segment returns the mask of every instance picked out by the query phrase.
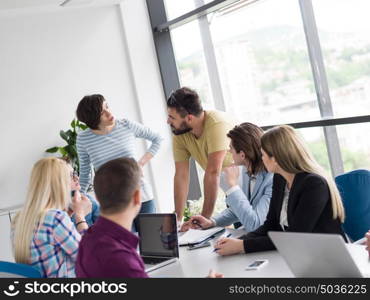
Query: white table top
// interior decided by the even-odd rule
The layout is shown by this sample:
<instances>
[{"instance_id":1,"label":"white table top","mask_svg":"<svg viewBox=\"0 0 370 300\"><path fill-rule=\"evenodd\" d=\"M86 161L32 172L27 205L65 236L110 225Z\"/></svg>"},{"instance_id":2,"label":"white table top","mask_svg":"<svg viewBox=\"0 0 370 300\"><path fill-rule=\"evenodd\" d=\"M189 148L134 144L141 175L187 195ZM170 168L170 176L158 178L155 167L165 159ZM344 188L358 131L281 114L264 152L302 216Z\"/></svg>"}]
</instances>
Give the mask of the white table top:
<instances>
[{"instance_id":1,"label":"white table top","mask_svg":"<svg viewBox=\"0 0 370 300\"><path fill-rule=\"evenodd\" d=\"M180 247L180 257L179 261L153 271L149 273L150 277L164 277L168 278L179 277L206 277L210 269L223 274L226 277L281 277L294 277L288 266L277 251L270 251L247 254L242 254L222 257L213 251L213 246L194 250L188 250L187 247ZM363 245L348 245L349 250L360 270L366 277L370 277L370 264L368 254ZM245 267L254 261L267 258L268 262L266 266L258 270L245 270Z\"/></svg>"}]
</instances>

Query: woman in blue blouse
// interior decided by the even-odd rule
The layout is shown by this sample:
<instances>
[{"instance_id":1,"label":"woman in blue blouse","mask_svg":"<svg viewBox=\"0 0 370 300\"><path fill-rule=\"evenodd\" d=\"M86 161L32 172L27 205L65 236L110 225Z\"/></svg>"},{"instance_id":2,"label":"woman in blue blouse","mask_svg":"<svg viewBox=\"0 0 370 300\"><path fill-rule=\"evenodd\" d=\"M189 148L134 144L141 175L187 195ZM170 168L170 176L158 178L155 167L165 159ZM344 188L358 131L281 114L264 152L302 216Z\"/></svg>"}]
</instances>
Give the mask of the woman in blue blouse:
<instances>
[{"instance_id":1,"label":"woman in blue blouse","mask_svg":"<svg viewBox=\"0 0 370 300\"><path fill-rule=\"evenodd\" d=\"M273 175L267 172L262 162L261 145L261 137L263 134L263 130L254 124L248 123L242 123L231 130L227 135L231 139L230 150L235 164L223 170L225 178L229 188L226 192L226 203L228 207L219 214L209 219L199 215L193 217L182 226L182 231L192 228L209 228L215 226L226 226L239 221L247 231L252 231L262 225L266 218L272 192L272 183ZM242 184L239 186L239 176L242 176ZM241 166L241 174L239 174L239 166Z\"/></svg>"}]
</instances>

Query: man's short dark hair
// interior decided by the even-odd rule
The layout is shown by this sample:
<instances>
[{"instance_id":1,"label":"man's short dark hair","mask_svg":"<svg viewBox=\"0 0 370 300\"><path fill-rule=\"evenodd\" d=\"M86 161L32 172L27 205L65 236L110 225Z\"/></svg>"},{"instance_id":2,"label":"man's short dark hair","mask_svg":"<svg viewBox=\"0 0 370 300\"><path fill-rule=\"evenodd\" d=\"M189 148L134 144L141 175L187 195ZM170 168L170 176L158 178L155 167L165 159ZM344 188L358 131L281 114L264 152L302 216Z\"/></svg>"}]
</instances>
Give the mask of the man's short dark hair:
<instances>
[{"instance_id":1,"label":"man's short dark hair","mask_svg":"<svg viewBox=\"0 0 370 300\"><path fill-rule=\"evenodd\" d=\"M94 188L97 199L100 204L102 213L111 214L123 211L128 205L130 203L135 190L139 189L139 185L141 174L140 168L135 160L131 158L119 158L110 161L102 165L95 174L94 183Z\"/></svg>"},{"instance_id":2,"label":"man's short dark hair","mask_svg":"<svg viewBox=\"0 0 370 300\"><path fill-rule=\"evenodd\" d=\"M94 94L92 95L88 95L82 98L79 103L76 111L77 119L82 122L86 124L90 129L98 129L100 121L102 110L103 103L105 99L102 95L98 94Z\"/></svg>"},{"instance_id":3,"label":"man's short dark hair","mask_svg":"<svg viewBox=\"0 0 370 300\"><path fill-rule=\"evenodd\" d=\"M175 108L177 113L179 113L183 119L187 114L191 114L195 116L199 116L203 112L203 108L200 102L199 96L196 91L191 89L187 87L182 87L171 94L167 100L167 108Z\"/></svg>"}]
</instances>

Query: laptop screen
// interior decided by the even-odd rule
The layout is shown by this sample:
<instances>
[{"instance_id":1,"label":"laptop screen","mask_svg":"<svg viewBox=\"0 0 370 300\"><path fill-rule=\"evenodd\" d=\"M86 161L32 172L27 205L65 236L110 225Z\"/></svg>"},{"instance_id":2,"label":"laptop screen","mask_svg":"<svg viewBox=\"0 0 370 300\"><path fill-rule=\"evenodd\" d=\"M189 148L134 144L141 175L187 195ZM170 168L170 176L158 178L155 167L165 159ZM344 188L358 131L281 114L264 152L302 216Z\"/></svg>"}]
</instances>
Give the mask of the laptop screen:
<instances>
[{"instance_id":1,"label":"laptop screen","mask_svg":"<svg viewBox=\"0 0 370 300\"><path fill-rule=\"evenodd\" d=\"M138 219L138 229L140 240L139 244L140 248L140 254L143 256L174 257L178 257L178 243L177 230L176 215L171 213L172 214L139 214Z\"/></svg>"}]
</instances>

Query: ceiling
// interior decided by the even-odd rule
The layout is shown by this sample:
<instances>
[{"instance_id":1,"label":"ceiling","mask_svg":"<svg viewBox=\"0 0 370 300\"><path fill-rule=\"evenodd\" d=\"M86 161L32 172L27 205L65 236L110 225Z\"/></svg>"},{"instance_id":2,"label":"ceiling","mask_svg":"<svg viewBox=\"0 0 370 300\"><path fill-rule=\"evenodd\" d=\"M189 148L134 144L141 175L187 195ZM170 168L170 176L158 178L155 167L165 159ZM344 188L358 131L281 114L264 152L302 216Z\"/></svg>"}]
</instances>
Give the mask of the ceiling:
<instances>
[{"instance_id":1,"label":"ceiling","mask_svg":"<svg viewBox=\"0 0 370 300\"><path fill-rule=\"evenodd\" d=\"M116 4L122 1L120 0L62 0L0 0L0 12L9 11L26 10L49 9L60 9L64 8L60 6L62 3L66 2L65 7L90 6L99 6Z\"/></svg>"}]
</instances>

